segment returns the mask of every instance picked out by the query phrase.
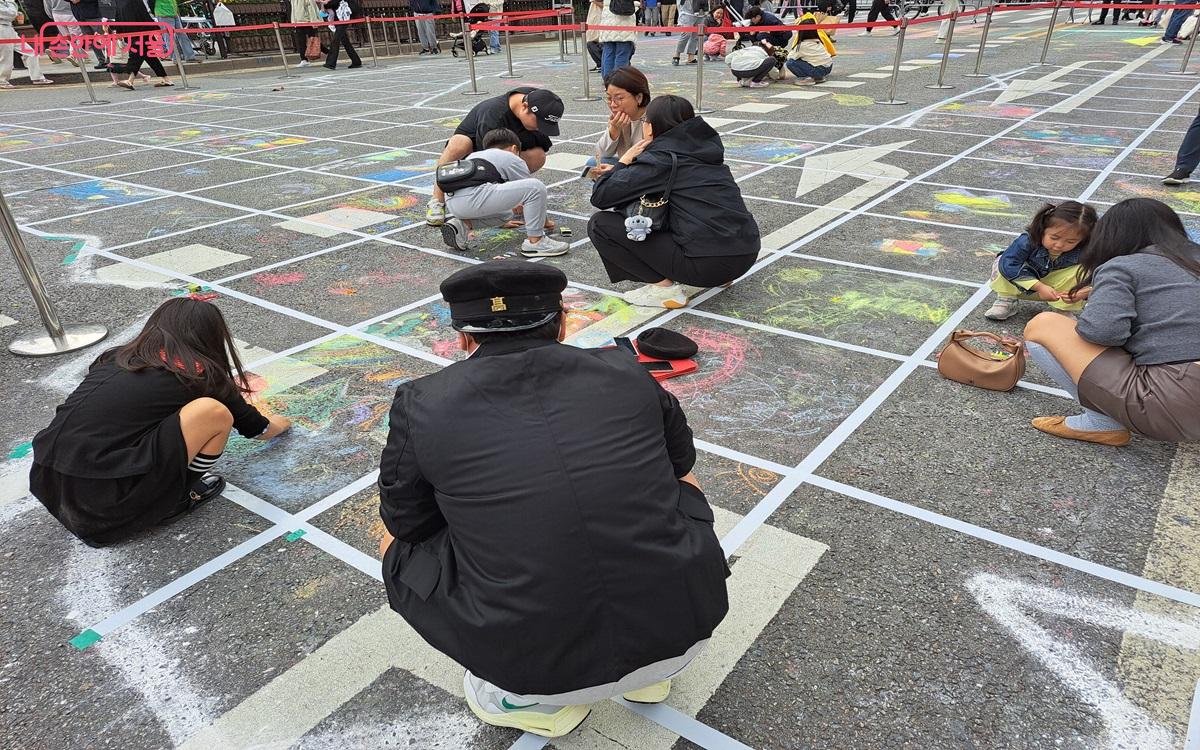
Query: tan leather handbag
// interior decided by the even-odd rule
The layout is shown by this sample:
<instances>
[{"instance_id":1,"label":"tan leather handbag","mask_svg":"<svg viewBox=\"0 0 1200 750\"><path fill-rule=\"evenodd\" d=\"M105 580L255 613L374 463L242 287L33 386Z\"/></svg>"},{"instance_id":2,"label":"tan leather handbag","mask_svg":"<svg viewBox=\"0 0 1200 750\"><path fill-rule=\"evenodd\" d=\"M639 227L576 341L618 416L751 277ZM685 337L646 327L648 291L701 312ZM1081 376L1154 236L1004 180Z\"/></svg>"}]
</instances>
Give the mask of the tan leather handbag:
<instances>
[{"instance_id":1,"label":"tan leather handbag","mask_svg":"<svg viewBox=\"0 0 1200 750\"><path fill-rule=\"evenodd\" d=\"M954 331L949 342L938 355L938 371L944 377L956 382L996 391L1010 391L1025 374L1025 357L1022 342L988 332L978 332L961 329ZM973 338L984 338L995 344L999 351L988 351L970 346L966 342Z\"/></svg>"}]
</instances>

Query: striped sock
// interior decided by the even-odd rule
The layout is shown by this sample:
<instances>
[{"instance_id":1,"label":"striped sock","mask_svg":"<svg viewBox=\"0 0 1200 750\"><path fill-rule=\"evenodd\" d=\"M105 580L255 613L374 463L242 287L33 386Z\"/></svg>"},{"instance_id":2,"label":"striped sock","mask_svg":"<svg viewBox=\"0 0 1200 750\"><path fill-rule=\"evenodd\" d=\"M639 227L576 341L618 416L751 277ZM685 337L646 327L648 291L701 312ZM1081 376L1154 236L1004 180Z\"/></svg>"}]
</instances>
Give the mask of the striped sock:
<instances>
[{"instance_id":1,"label":"striped sock","mask_svg":"<svg viewBox=\"0 0 1200 750\"><path fill-rule=\"evenodd\" d=\"M198 453L189 464L187 468L187 477L189 484L193 483L209 471L222 454L210 455L202 453Z\"/></svg>"}]
</instances>

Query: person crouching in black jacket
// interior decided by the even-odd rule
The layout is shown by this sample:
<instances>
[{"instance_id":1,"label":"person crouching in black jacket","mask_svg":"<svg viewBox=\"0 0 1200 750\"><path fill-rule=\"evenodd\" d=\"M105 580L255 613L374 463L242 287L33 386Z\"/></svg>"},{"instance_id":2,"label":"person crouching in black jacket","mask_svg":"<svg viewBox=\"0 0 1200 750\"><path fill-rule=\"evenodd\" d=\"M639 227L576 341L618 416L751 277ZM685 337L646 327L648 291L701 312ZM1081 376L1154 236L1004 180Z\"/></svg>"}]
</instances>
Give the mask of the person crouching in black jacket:
<instances>
[{"instance_id":1,"label":"person crouching in black jacket","mask_svg":"<svg viewBox=\"0 0 1200 750\"><path fill-rule=\"evenodd\" d=\"M633 146L596 183L590 200L599 209L618 209L593 214L587 230L612 281L640 281L648 284L623 295L630 304L649 307L682 308L688 303L683 284L709 288L735 280L755 263L760 249L760 233L727 166L723 162L723 145L717 132L694 113L692 104L682 96L666 95L655 98L646 109L643 140ZM654 230L642 242L628 238L623 208L645 196L657 200L670 182L673 155L676 161L676 173L669 199L665 229Z\"/></svg>"}]
</instances>

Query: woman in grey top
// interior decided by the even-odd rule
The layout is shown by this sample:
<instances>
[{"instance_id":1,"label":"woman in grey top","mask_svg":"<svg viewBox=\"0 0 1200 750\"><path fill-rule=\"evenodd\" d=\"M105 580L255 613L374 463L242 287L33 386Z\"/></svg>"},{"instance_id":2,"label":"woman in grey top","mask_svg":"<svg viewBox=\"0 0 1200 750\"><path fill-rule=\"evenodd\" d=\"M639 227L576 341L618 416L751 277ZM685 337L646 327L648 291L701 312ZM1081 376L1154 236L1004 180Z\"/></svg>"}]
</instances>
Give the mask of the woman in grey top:
<instances>
[{"instance_id":1,"label":"woman in grey top","mask_svg":"<svg viewBox=\"0 0 1200 750\"><path fill-rule=\"evenodd\" d=\"M1035 428L1056 436L1116 446L1128 444L1131 430L1152 439L1174 442L1200 441L1200 246L1190 240L1178 215L1168 206L1154 199L1134 198L1117 203L1100 219L1081 257L1079 282L1073 293L1089 299L1077 322L1059 313L1040 313L1027 324L1025 332L1030 358L1078 401L1084 413L1069 417L1038 417L1031 422Z\"/></svg>"}]
</instances>

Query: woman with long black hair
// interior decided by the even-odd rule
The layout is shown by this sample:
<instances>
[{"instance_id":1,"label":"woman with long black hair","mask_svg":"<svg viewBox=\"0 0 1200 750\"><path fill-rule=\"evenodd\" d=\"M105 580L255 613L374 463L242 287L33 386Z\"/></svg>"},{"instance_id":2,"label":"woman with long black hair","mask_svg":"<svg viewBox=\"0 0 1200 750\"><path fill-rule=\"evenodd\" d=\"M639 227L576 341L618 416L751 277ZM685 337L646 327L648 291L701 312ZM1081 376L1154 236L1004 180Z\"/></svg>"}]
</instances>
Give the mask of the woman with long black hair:
<instances>
[{"instance_id":1,"label":"woman with long black hair","mask_svg":"<svg viewBox=\"0 0 1200 750\"><path fill-rule=\"evenodd\" d=\"M1161 201L1137 197L1117 203L1101 217L1080 260L1080 272L1073 296L1087 291L1088 302L1077 321L1056 312L1040 313L1025 328L1029 357L1084 407L1081 415L1037 417L1032 426L1055 436L1117 446L1129 443L1131 430L1156 441L1183 442L1200 440L1200 246L1190 240L1178 215Z\"/></svg>"},{"instance_id":2,"label":"woman with long black hair","mask_svg":"<svg viewBox=\"0 0 1200 750\"><path fill-rule=\"evenodd\" d=\"M30 474L30 490L67 529L93 547L119 542L142 529L176 519L221 493L225 480L209 471L220 456L232 429L249 438L270 439L290 428L290 420L280 416L265 416L243 399L249 390L243 368L220 310L214 304L185 298L170 299L151 314L141 333L126 345L104 352L94 361L81 384L57 410L51 424L33 439L34 462Z\"/></svg>"},{"instance_id":3,"label":"woman with long black hair","mask_svg":"<svg viewBox=\"0 0 1200 750\"><path fill-rule=\"evenodd\" d=\"M640 281L647 285L624 294L625 301L640 306L677 308L686 306L688 298L682 284L709 288L730 282L745 273L754 263L760 249L760 231L723 159L723 146L719 134L701 118L697 117L688 99L670 95L655 97L646 109L641 141L626 150L616 165L597 180L591 199L594 207L622 209L648 195L659 196L671 185L666 226L640 241L628 238L624 213L604 210L592 216L587 230L611 281Z\"/></svg>"}]
</instances>

